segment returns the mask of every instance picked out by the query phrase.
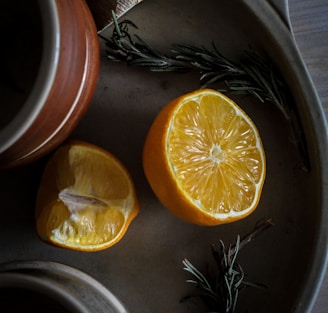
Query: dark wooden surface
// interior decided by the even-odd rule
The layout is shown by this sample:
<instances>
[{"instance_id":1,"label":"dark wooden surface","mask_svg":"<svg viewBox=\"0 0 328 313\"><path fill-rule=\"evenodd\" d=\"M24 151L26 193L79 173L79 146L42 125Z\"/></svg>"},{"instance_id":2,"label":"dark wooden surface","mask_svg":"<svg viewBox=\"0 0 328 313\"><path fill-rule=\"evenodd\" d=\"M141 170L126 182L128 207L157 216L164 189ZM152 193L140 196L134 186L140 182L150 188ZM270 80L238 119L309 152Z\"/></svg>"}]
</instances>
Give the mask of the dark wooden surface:
<instances>
[{"instance_id":1,"label":"dark wooden surface","mask_svg":"<svg viewBox=\"0 0 328 313\"><path fill-rule=\"evenodd\" d=\"M306 64L323 106L325 114L328 120L328 0L289 0L289 7L290 17L295 38L301 53ZM325 278L321 287L320 292L313 309L311 313L328 313L328 273L326 273Z\"/></svg>"}]
</instances>

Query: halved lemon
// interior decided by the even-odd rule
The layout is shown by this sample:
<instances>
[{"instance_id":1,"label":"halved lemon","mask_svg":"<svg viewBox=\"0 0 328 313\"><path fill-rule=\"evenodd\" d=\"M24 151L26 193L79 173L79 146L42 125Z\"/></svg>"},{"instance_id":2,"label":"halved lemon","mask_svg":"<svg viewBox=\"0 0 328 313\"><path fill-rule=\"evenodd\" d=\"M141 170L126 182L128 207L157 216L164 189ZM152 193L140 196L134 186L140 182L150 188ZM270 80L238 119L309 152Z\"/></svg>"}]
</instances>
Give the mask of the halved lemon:
<instances>
[{"instance_id":1,"label":"halved lemon","mask_svg":"<svg viewBox=\"0 0 328 313\"><path fill-rule=\"evenodd\" d=\"M221 93L210 89L200 89L180 97L172 101L162 109L154 121L148 133L143 150L143 165L145 174L154 192L163 205L177 216L185 221L201 225L215 225L232 222L244 218L254 211L260 199L266 173L265 153L259 133L254 123L246 113L233 101Z\"/></svg>"},{"instance_id":2,"label":"halved lemon","mask_svg":"<svg viewBox=\"0 0 328 313\"><path fill-rule=\"evenodd\" d=\"M84 142L74 141L61 146L55 153L47 164L41 180L36 202L36 223L38 236L45 241L54 245L75 250L88 251L98 251L109 247L117 243L126 232L131 222L139 212L139 206L136 195L135 188L130 175L127 170L119 160L111 154L100 147Z\"/></svg>"}]
</instances>

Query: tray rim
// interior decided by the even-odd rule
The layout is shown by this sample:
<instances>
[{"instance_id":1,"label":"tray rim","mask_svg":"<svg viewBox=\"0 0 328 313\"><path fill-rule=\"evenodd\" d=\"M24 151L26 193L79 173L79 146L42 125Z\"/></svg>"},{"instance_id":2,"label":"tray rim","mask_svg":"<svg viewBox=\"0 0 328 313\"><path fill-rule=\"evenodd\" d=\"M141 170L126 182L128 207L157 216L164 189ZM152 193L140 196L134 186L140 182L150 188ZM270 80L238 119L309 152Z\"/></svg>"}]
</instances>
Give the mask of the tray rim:
<instances>
[{"instance_id":1,"label":"tray rim","mask_svg":"<svg viewBox=\"0 0 328 313\"><path fill-rule=\"evenodd\" d=\"M314 84L297 45L292 29L288 8L288 0L269 0L265 1L257 0L243 0L243 3L253 12L260 22L274 38L286 57L293 72L298 80L306 88L303 88L305 100L312 124L318 150L317 155L320 162L318 166L321 173L320 177L321 193L320 206L321 204L321 219L316 236L317 241L314 248L315 253L309 270L307 284L301 291L301 296L294 310L295 313L311 313L325 276L326 269L328 265L328 212L324 209L328 207L328 184L327 180L328 174L328 164L327 160L328 152L328 125L322 105ZM297 109L306 109L301 107Z\"/></svg>"}]
</instances>

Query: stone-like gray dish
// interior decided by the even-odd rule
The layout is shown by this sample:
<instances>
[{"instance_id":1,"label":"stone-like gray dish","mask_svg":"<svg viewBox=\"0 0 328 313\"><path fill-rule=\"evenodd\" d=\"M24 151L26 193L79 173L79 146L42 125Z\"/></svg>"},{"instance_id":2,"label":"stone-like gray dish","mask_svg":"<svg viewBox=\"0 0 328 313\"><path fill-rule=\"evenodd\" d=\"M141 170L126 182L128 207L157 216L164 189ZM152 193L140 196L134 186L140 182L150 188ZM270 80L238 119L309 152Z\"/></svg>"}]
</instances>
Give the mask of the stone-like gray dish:
<instances>
[{"instance_id":1,"label":"stone-like gray dish","mask_svg":"<svg viewBox=\"0 0 328 313\"><path fill-rule=\"evenodd\" d=\"M87 274L79 270L66 265L54 262L44 261L18 261L5 263L0 265L0 291L16 288L29 292L33 292L31 296L35 295L40 297L45 296L54 303L60 304L66 309L68 313L127 313L127 311L114 295L100 283ZM13 297L14 301L19 303L20 299ZM36 299L28 299L33 303L37 303ZM29 305L27 299L25 305ZM50 303L48 308L52 308ZM26 307L27 310L32 308Z\"/></svg>"},{"instance_id":2,"label":"stone-like gray dish","mask_svg":"<svg viewBox=\"0 0 328 313\"><path fill-rule=\"evenodd\" d=\"M267 158L267 176L261 200L256 211L246 219L232 224L209 228L190 225L180 221L163 208L153 194L144 177L141 162L142 146L149 127L162 106L178 95L199 88L199 73L181 74L150 73L145 70L107 61L102 40L102 60L100 77L96 93L89 111L71 137L92 142L104 147L120 158L130 171L135 182L142 210L121 241L110 249L101 252L88 254L51 247L41 242L35 235L33 215L35 196L43 166L44 160L30 166L1 174L0 203L2 209L0 245L1 249L0 262L18 259L43 259L57 261L85 270L107 287L120 299L131 313L201 312L200 307L191 300L180 304L180 300L192 287L184 283L190 276L182 270L182 259L187 258L200 269L205 269L208 262L212 267L210 245L221 239L227 244L234 242L237 234L243 235L249 232L258 220L271 216L275 225L243 249L239 255L239 260L247 274L247 281L264 283L268 289L248 288L241 293L239 301L240 311L275 313L309 313L321 282L326 263L328 230L327 211L327 127L317 95L294 41L288 22L287 7L284 1L270 2L262 0L227 1L215 0L145 0L128 13L127 17L135 22L140 28L134 31L158 49L169 50L171 43L183 43L210 46L212 39L223 54L232 58L238 58L244 49L252 47L269 55L281 71L290 91L301 121L309 154L311 169L308 173L301 169L299 156L291 140L289 127L279 111L269 103L261 103L249 98L237 98L238 102L259 127Z\"/></svg>"}]
</instances>

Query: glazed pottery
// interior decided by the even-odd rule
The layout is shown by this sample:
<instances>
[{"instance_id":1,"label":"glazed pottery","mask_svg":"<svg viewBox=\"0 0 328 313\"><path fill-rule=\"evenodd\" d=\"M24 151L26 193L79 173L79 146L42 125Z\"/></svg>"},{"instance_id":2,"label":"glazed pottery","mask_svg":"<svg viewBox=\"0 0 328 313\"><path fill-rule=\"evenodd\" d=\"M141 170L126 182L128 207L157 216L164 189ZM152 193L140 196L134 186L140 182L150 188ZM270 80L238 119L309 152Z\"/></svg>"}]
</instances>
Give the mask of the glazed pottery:
<instances>
[{"instance_id":1,"label":"glazed pottery","mask_svg":"<svg viewBox=\"0 0 328 313\"><path fill-rule=\"evenodd\" d=\"M3 69L0 80L0 84L2 113L0 119L0 168L6 168L28 163L41 157L58 145L70 134L87 109L95 90L99 69L99 45L97 33L93 18L84 0L74 0L68 2L64 0L35 0L27 2L21 0L17 2L6 2L1 12L1 31L7 43L2 50L1 59L1 65Z\"/></svg>"},{"instance_id":2,"label":"glazed pottery","mask_svg":"<svg viewBox=\"0 0 328 313\"><path fill-rule=\"evenodd\" d=\"M27 312L68 313L126 313L125 308L113 294L101 284L89 275L81 271L70 266L55 262L43 261L20 261L0 264L0 299L2 304L9 313Z\"/></svg>"}]
</instances>

